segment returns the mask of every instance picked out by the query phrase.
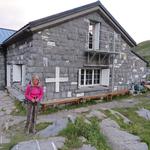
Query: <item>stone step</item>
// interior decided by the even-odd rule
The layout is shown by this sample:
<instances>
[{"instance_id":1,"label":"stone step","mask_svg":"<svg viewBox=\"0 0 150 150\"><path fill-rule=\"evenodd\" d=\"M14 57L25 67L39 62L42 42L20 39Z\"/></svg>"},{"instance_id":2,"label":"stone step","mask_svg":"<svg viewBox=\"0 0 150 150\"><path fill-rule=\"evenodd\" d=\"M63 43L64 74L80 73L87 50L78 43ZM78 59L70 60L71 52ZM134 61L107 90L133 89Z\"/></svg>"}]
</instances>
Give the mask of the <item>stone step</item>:
<instances>
[{"instance_id":1,"label":"stone step","mask_svg":"<svg viewBox=\"0 0 150 150\"><path fill-rule=\"evenodd\" d=\"M4 97L8 95L8 93L6 91L2 90L0 90L0 100Z\"/></svg>"},{"instance_id":2,"label":"stone step","mask_svg":"<svg viewBox=\"0 0 150 150\"><path fill-rule=\"evenodd\" d=\"M25 98L23 93L19 91L16 90L16 89L9 87L10 88L7 87L8 92L11 97L17 99L15 100L24 101Z\"/></svg>"}]
</instances>

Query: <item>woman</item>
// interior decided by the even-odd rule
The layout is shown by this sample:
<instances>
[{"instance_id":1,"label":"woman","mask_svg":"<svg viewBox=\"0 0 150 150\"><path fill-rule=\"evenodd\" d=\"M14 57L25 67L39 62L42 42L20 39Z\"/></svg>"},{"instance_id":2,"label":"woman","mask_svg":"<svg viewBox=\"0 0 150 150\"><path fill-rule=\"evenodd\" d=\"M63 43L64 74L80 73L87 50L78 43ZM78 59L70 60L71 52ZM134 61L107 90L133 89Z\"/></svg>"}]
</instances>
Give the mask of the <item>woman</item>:
<instances>
[{"instance_id":1,"label":"woman","mask_svg":"<svg viewBox=\"0 0 150 150\"><path fill-rule=\"evenodd\" d=\"M40 80L38 76L39 75L33 75L32 78L31 83L27 85L25 93L25 97L27 100L27 119L25 128L25 132L28 133L35 133L35 127L36 121L38 110L38 105L41 100L43 96L43 88L40 84Z\"/></svg>"}]
</instances>

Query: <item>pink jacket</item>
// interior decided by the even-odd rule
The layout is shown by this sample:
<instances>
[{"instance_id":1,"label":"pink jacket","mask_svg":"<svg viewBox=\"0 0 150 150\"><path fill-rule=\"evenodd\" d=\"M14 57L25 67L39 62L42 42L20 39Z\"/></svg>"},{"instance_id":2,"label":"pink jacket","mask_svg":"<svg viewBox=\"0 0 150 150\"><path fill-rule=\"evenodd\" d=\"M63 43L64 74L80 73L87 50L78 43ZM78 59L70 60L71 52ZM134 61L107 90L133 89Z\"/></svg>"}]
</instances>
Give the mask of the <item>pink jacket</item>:
<instances>
[{"instance_id":1,"label":"pink jacket","mask_svg":"<svg viewBox=\"0 0 150 150\"><path fill-rule=\"evenodd\" d=\"M25 94L25 98L31 101L31 100L36 98L38 101L42 101L41 100L43 96L43 87L39 86L31 86L29 83L26 88Z\"/></svg>"}]
</instances>

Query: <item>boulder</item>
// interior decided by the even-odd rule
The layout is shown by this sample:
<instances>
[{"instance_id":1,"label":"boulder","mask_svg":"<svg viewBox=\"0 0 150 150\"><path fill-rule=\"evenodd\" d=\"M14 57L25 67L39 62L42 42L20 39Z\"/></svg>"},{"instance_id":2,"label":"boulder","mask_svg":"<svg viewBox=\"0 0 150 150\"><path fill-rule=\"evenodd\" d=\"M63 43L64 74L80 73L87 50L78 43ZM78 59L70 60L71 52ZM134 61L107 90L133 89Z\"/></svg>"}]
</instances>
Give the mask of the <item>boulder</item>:
<instances>
[{"instance_id":1,"label":"boulder","mask_svg":"<svg viewBox=\"0 0 150 150\"><path fill-rule=\"evenodd\" d=\"M14 146L11 150L55 150L60 149L64 146L65 140L65 138L63 137L54 137L50 138L41 140L33 140L29 141L21 142Z\"/></svg>"},{"instance_id":2,"label":"boulder","mask_svg":"<svg viewBox=\"0 0 150 150\"><path fill-rule=\"evenodd\" d=\"M97 110L93 110L88 114L86 116L87 118L96 117L100 120L104 119L105 117L106 119L106 115L103 113Z\"/></svg>"},{"instance_id":3,"label":"boulder","mask_svg":"<svg viewBox=\"0 0 150 150\"><path fill-rule=\"evenodd\" d=\"M139 116L145 118L146 120L150 120L150 111L146 109L143 108L138 111L136 111Z\"/></svg>"},{"instance_id":4,"label":"boulder","mask_svg":"<svg viewBox=\"0 0 150 150\"><path fill-rule=\"evenodd\" d=\"M85 144L80 148L77 150L96 150L96 148L88 144L88 145Z\"/></svg>"},{"instance_id":5,"label":"boulder","mask_svg":"<svg viewBox=\"0 0 150 150\"><path fill-rule=\"evenodd\" d=\"M37 134L39 137L43 137L46 138L51 136L55 136L59 134L58 133L62 130L67 127L68 121L69 120L65 118L61 118L63 119L60 119L55 122L51 125L50 125L46 128L45 129L38 132Z\"/></svg>"},{"instance_id":6,"label":"boulder","mask_svg":"<svg viewBox=\"0 0 150 150\"><path fill-rule=\"evenodd\" d=\"M119 119L122 118L124 123L127 124L133 123L129 120L129 119L120 113L114 110L109 109L109 110L111 113L112 114L117 118Z\"/></svg>"},{"instance_id":7,"label":"boulder","mask_svg":"<svg viewBox=\"0 0 150 150\"><path fill-rule=\"evenodd\" d=\"M125 131L122 131L119 126L116 122L110 119L106 119L102 121L100 125L101 131L106 137L108 139L108 143L109 143L111 148L114 150L148 150L148 147L146 143L142 142L141 142L139 137L131 134Z\"/></svg>"},{"instance_id":8,"label":"boulder","mask_svg":"<svg viewBox=\"0 0 150 150\"><path fill-rule=\"evenodd\" d=\"M69 115L67 117L69 122L70 121L71 123L75 123L76 117L77 116Z\"/></svg>"}]
</instances>

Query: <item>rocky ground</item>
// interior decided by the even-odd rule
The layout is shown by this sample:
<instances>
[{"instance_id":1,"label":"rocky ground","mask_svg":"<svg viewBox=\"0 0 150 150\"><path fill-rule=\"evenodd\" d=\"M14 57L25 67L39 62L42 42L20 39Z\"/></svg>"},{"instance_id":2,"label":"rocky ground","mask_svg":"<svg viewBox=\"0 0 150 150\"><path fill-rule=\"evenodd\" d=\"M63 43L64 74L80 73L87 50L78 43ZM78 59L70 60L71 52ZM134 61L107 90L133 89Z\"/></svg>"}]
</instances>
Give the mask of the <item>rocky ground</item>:
<instances>
[{"instance_id":1,"label":"rocky ground","mask_svg":"<svg viewBox=\"0 0 150 150\"><path fill-rule=\"evenodd\" d=\"M106 114L103 113L103 111L108 110L116 115L120 115L125 121L125 123L130 123L130 120L122 115L110 110L114 108L119 108L132 107L139 103L139 99L133 98L119 101L113 101L89 106L70 110L65 110L55 113L47 115L42 115L38 116L37 123L47 122L51 122L53 123L46 128L40 131L35 135L30 138L26 137L26 140L15 145L11 150L38 150L54 150L61 149L64 145L66 139L57 135L62 129L66 128L68 121L74 122L77 116L83 116L87 119L93 116L98 118L100 122L100 128L103 133L106 137L110 146L114 150L148 150L148 146L140 140L138 136L133 135L121 130L119 126L115 121L108 118ZM23 130L26 118L25 116L14 116L10 114L15 108L13 99L9 97L7 93L3 91L0 91L0 148L2 150L7 150L6 148L4 149L4 143L9 143L12 139L13 135L19 132L23 134ZM96 150L96 148L88 144L83 144L83 146L77 150ZM149 117L148 111L145 116ZM142 115L144 114L142 110Z\"/></svg>"}]
</instances>

